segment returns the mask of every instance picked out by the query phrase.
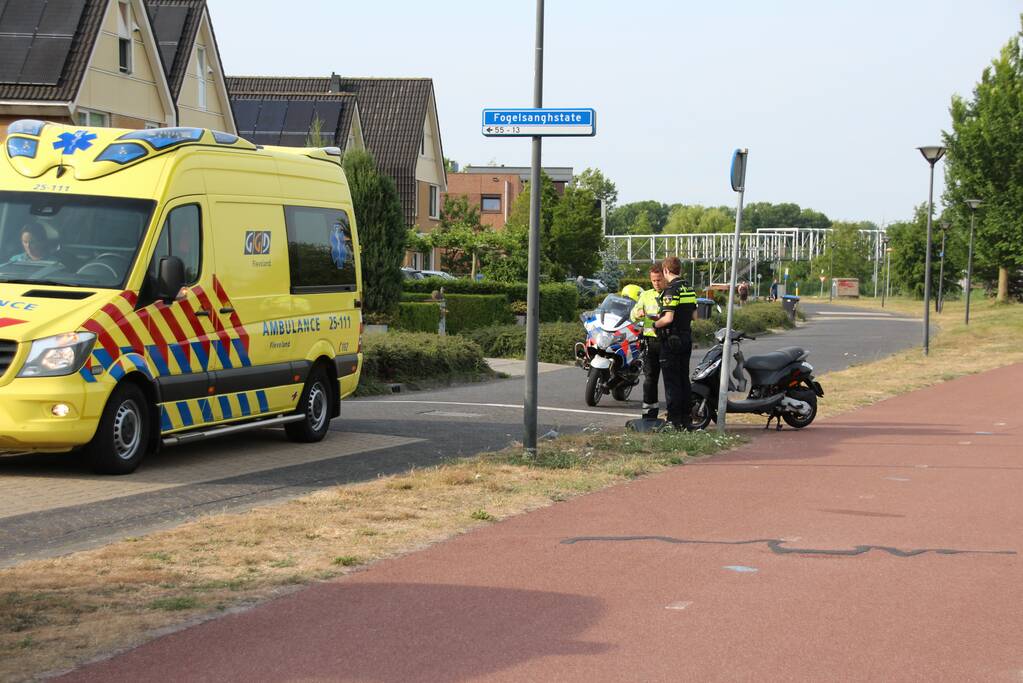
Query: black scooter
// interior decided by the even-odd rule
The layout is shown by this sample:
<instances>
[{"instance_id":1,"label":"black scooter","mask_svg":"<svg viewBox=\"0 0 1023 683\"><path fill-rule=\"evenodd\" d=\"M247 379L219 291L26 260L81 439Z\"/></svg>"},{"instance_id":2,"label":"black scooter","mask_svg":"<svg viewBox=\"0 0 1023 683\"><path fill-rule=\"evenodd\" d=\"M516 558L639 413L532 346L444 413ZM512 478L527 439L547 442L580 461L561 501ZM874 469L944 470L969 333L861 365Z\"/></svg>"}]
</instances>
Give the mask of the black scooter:
<instances>
[{"instance_id":1,"label":"black scooter","mask_svg":"<svg viewBox=\"0 0 1023 683\"><path fill-rule=\"evenodd\" d=\"M777 429L781 430L781 419L794 428L799 429L809 426L817 415L817 399L824 396L823 388L814 378L812 366L806 362L808 352L798 347L786 347L766 354L744 358L740 344L745 339L756 340L742 332L731 331L731 347L734 363L729 380L729 391L745 391L747 383L743 370L749 373L751 384L747 398L727 401L727 412L768 415L768 421L765 428L769 428L772 420L777 420ZM721 328L715 336L718 343L707 352L691 376L692 389L690 415L692 428L705 429L717 414L723 346L726 330Z\"/></svg>"}]
</instances>

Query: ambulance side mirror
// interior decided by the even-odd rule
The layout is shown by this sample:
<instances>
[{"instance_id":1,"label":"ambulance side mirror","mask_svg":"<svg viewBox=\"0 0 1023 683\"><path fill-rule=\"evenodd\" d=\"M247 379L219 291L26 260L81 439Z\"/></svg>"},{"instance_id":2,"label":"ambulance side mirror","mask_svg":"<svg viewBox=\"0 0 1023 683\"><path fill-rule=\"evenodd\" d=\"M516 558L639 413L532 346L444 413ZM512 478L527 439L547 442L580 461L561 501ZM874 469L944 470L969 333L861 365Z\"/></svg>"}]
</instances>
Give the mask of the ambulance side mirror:
<instances>
[{"instance_id":1,"label":"ambulance side mirror","mask_svg":"<svg viewBox=\"0 0 1023 683\"><path fill-rule=\"evenodd\" d=\"M184 262L177 256L167 256L160 259L158 268L157 297L165 301L171 301L175 300L180 290L185 284Z\"/></svg>"}]
</instances>

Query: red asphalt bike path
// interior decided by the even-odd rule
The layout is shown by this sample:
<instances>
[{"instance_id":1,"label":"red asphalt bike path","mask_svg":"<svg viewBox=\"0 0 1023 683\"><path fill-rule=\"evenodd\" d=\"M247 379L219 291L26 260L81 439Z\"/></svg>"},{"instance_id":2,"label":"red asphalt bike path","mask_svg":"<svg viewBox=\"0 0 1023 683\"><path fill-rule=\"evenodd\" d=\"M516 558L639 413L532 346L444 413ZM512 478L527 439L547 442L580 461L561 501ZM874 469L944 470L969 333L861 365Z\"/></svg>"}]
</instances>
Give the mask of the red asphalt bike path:
<instances>
[{"instance_id":1,"label":"red asphalt bike path","mask_svg":"<svg viewBox=\"0 0 1023 683\"><path fill-rule=\"evenodd\" d=\"M423 681L944 680L1023 681L1023 413L1017 399L1023 364L945 383L814 424L806 430L763 433L742 449L512 518L335 581L319 584L249 610L181 631L71 674L72 681Z\"/></svg>"}]
</instances>

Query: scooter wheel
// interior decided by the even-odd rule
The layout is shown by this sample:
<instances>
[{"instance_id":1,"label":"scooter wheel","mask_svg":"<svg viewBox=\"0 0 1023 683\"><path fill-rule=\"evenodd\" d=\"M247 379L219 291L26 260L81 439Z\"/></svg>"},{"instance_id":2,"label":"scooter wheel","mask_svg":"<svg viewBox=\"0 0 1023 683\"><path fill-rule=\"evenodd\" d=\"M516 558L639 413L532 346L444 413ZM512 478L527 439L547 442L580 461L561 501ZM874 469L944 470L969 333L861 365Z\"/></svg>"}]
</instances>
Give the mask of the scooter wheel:
<instances>
[{"instance_id":1,"label":"scooter wheel","mask_svg":"<svg viewBox=\"0 0 1023 683\"><path fill-rule=\"evenodd\" d=\"M712 420L716 420L715 412L708 400L694 394L690 400L690 425L693 430L703 430L707 428Z\"/></svg>"},{"instance_id":2,"label":"scooter wheel","mask_svg":"<svg viewBox=\"0 0 1023 683\"><path fill-rule=\"evenodd\" d=\"M799 415L786 412L782 414L782 419L791 427L797 429L805 428L811 424L815 418L817 413L817 397L814 391L808 390L801 390L797 391L790 391L789 396L794 399L806 402L812 407L809 415L804 417Z\"/></svg>"}]
</instances>

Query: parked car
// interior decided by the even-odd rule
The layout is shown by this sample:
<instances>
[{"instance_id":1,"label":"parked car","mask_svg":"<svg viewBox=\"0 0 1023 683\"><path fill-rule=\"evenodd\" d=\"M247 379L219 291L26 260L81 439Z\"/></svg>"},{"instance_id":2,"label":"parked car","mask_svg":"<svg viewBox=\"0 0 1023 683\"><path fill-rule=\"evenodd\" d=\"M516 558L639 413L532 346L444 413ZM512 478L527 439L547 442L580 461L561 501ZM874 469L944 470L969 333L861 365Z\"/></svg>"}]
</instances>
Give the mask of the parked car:
<instances>
[{"instance_id":1,"label":"parked car","mask_svg":"<svg viewBox=\"0 0 1023 683\"><path fill-rule=\"evenodd\" d=\"M426 276L420 271L411 268L405 267L401 267L402 274L404 279L409 280L420 280L425 279Z\"/></svg>"},{"instance_id":2,"label":"parked car","mask_svg":"<svg viewBox=\"0 0 1023 683\"><path fill-rule=\"evenodd\" d=\"M419 272L421 272L424 277L435 277L443 279L452 280L458 279L456 277L444 271L434 270L423 270Z\"/></svg>"},{"instance_id":3,"label":"parked car","mask_svg":"<svg viewBox=\"0 0 1023 683\"><path fill-rule=\"evenodd\" d=\"M607 294L609 290L608 286L599 279L589 278L580 277L574 278L567 278L566 283L575 284L581 294L587 294L594 295Z\"/></svg>"}]
</instances>

